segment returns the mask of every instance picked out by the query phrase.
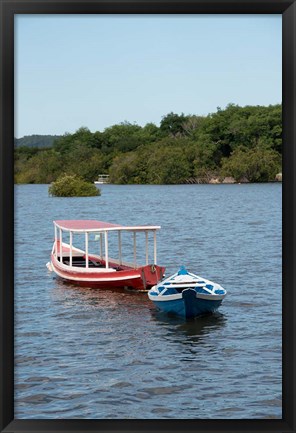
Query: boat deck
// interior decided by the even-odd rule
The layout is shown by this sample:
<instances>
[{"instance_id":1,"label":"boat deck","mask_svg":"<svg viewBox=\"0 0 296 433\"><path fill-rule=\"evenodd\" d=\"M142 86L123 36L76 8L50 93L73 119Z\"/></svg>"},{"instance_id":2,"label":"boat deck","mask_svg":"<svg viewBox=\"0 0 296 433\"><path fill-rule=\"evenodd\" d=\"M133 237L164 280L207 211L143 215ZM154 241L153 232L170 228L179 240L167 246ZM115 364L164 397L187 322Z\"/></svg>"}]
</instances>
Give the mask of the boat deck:
<instances>
[{"instance_id":1,"label":"boat deck","mask_svg":"<svg viewBox=\"0 0 296 433\"><path fill-rule=\"evenodd\" d=\"M77 256L76 257L72 257L72 266L79 267L86 267L86 261L85 257ZM102 263L98 261L95 261L91 259L89 259L88 262L88 267L91 268L102 268L106 266ZM70 257L63 257L63 263L66 265L70 266Z\"/></svg>"},{"instance_id":2,"label":"boat deck","mask_svg":"<svg viewBox=\"0 0 296 433\"><path fill-rule=\"evenodd\" d=\"M88 262L88 268L92 268L99 271L100 270L106 270L106 263L104 259L99 259L95 257L89 257ZM121 265L117 260L113 259L109 262L109 269L113 271L119 271L128 270L132 268L132 265L123 263ZM87 257L79 255L81 256L73 256L72 259L72 267L74 267L86 269L86 258ZM64 265L70 266L70 257L68 256L63 256L63 260L62 261Z\"/></svg>"}]
</instances>

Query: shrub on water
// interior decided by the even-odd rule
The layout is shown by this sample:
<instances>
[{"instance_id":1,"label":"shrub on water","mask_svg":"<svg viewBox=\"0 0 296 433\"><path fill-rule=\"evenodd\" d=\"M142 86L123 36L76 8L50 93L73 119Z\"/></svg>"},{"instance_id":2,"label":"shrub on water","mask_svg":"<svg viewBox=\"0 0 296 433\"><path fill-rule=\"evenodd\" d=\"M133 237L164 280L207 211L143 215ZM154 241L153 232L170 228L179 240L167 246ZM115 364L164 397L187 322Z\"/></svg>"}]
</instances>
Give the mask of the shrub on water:
<instances>
[{"instance_id":1,"label":"shrub on water","mask_svg":"<svg viewBox=\"0 0 296 433\"><path fill-rule=\"evenodd\" d=\"M100 196L100 191L94 184L85 181L81 178L75 175L64 174L51 184L49 188L49 193L51 196L62 197L81 197Z\"/></svg>"}]
</instances>

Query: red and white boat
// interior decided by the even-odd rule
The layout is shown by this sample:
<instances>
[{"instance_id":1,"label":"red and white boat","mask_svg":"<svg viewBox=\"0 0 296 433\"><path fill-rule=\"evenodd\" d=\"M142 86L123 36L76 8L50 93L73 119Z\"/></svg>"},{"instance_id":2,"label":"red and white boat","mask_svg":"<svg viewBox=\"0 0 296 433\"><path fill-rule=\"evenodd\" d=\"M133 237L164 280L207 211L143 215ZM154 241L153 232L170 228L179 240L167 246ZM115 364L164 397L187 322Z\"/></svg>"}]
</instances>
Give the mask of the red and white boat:
<instances>
[{"instance_id":1,"label":"red and white boat","mask_svg":"<svg viewBox=\"0 0 296 433\"><path fill-rule=\"evenodd\" d=\"M76 285L94 288L129 288L146 291L161 281L164 276L165 268L157 264L157 254L156 233L160 226L125 226L93 220L59 220L53 222L55 236L51 256L51 261L47 263L48 270L55 272L57 276ZM129 232L132 236L133 263L124 262L122 251L123 242L122 237L124 232ZM144 238L141 243L145 246L145 265L137 265L137 236L140 232ZM153 262L149 263L149 232L153 237ZM116 259L109 256L110 245L113 250L115 245L118 255ZM100 244L95 246L95 251L91 253L88 248L95 239ZM73 242L83 244L82 248L75 247Z\"/></svg>"}]
</instances>

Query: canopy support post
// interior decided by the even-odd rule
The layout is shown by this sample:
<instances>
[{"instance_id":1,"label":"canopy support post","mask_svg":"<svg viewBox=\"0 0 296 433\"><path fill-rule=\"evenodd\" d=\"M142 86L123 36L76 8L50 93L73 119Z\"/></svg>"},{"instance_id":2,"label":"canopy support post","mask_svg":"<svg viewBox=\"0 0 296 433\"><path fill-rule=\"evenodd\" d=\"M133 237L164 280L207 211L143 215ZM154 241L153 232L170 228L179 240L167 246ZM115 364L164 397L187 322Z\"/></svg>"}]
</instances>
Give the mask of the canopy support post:
<instances>
[{"instance_id":1,"label":"canopy support post","mask_svg":"<svg viewBox=\"0 0 296 433\"><path fill-rule=\"evenodd\" d=\"M121 232L119 229L118 233L118 237L119 253L119 263L121 266L122 262L122 243L121 236Z\"/></svg>"},{"instance_id":2,"label":"canopy support post","mask_svg":"<svg viewBox=\"0 0 296 433\"><path fill-rule=\"evenodd\" d=\"M55 246L54 253L56 260L58 255L57 246L57 227L55 223L54 226L54 230L55 242Z\"/></svg>"},{"instance_id":3,"label":"canopy support post","mask_svg":"<svg viewBox=\"0 0 296 433\"><path fill-rule=\"evenodd\" d=\"M102 259L103 255L103 237L101 232L100 234L100 256Z\"/></svg>"},{"instance_id":4,"label":"canopy support post","mask_svg":"<svg viewBox=\"0 0 296 433\"><path fill-rule=\"evenodd\" d=\"M85 244L86 260L86 268L90 267L89 266L88 253L88 240L89 240L88 236L88 232L85 232Z\"/></svg>"},{"instance_id":5,"label":"canopy support post","mask_svg":"<svg viewBox=\"0 0 296 433\"><path fill-rule=\"evenodd\" d=\"M70 262L69 262L71 267L72 267L72 263L73 249L73 233L74 232L70 231Z\"/></svg>"},{"instance_id":6,"label":"canopy support post","mask_svg":"<svg viewBox=\"0 0 296 433\"><path fill-rule=\"evenodd\" d=\"M146 229L145 233L146 241L146 265L148 265L149 261L148 246L148 232Z\"/></svg>"},{"instance_id":7,"label":"canopy support post","mask_svg":"<svg viewBox=\"0 0 296 433\"><path fill-rule=\"evenodd\" d=\"M63 259L62 261L63 256L62 247L62 231L60 227L59 231L60 249L60 261L62 264Z\"/></svg>"},{"instance_id":8,"label":"canopy support post","mask_svg":"<svg viewBox=\"0 0 296 433\"><path fill-rule=\"evenodd\" d=\"M133 234L134 242L134 267L135 269L137 265L136 264L136 231L134 231L134 236Z\"/></svg>"},{"instance_id":9,"label":"canopy support post","mask_svg":"<svg viewBox=\"0 0 296 433\"><path fill-rule=\"evenodd\" d=\"M109 267L108 249L108 233L107 231L103 232L105 233L105 264L106 262L105 266L107 270Z\"/></svg>"},{"instance_id":10,"label":"canopy support post","mask_svg":"<svg viewBox=\"0 0 296 433\"><path fill-rule=\"evenodd\" d=\"M157 250L156 235L156 230L154 230L154 263L156 266L157 262Z\"/></svg>"}]
</instances>

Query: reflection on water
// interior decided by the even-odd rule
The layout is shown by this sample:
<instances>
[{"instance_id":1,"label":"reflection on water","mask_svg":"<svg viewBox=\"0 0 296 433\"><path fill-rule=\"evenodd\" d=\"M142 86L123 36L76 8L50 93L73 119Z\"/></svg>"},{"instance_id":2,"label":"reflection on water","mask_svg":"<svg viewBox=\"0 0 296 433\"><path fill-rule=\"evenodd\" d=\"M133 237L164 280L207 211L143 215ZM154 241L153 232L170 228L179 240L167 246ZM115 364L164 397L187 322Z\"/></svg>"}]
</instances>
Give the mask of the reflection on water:
<instances>
[{"instance_id":1,"label":"reflection on water","mask_svg":"<svg viewBox=\"0 0 296 433\"><path fill-rule=\"evenodd\" d=\"M258 185L115 186L102 184L102 196L98 198L56 199L48 196L46 185L17 185L16 206L15 335L15 417L27 419L68 418L101 418L105 419L148 418L209 419L232 418L244 419L259 418L281 418L281 355L281 186L276 184ZM166 275L170 275L183 265L197 274L221 284L228 293L217 313L187 321L177 317L170 317L157 310L146 294L113 289L101 290L77 287L54 278L46 269L53 240L52 219L97 219L123 224L160 224L162 228L158 236L158 262L166 266ZM174 208L171 203L182 201L183 207ZM159 212L159 203L171 212ZM31 243L36 237L36 228L41 242ZM200 202L206 211L200 212ZM23 221L28 223L23 231Z\"/></svg>"},{"instance_id":2,"label":"reflection on water","mask_svg":"<svg viewBox=\"0 0 296 433\"><path fill-rule=\"evenodd\" d=\"M189 337L193 337L192 341L197 342L200 338L226 324L226 317L218 311L217 312L192 319L186 319L173 315L169 315L157 309L149 301L147 297L147 293L113 288L111 289L105 289L81 288L65 281L56 278L56 289L53 293L54 299L66 305L70 299L75 299L75 303L83 303L83 309L95 307L101 308L104 305L119 307L128 310L132 308L136 308L143 309L143 305L151 314L151 317L156 326L162 327L168 332L173 332L182 336Z\"/></svg>"},{"instance_id":3,"label":"reflection on water","mask_svg":"<svg viewBox=\"0 0 296 433\"><path fill-rule=\"evenodd\" d=\"M153 310L151 313L156 322L161 326L168 327L174 330L175 333L188 337L192 337L192 341L197 342L204 336L217 329L225 325L226 319L224 315L218 312L199 317L192 319L184 319L180 317L165 314L164 312Z\"/></svg>"}]
</instances>

